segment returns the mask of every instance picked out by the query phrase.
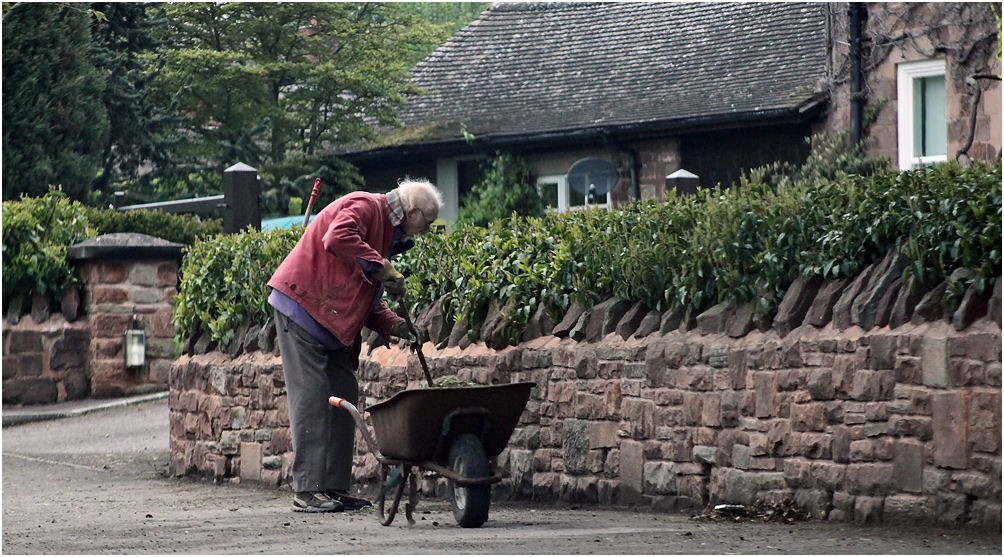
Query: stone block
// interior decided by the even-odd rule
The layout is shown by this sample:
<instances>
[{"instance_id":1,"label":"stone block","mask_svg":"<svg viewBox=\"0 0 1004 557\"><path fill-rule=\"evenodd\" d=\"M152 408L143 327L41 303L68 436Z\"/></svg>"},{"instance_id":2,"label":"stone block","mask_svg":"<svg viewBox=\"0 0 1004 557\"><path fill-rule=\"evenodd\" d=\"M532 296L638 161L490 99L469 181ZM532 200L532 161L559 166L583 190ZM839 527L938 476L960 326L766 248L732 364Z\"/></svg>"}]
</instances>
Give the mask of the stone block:
<instances>
[{"instance_id":1,"label":"stone block","mask_svg":"<svg viewBox=\"0 0 1004 557\"><path fill-rule=\"evenodd\" d=\"M822 281L818 274L808 278L800 276L795 279L788 288L779 306L772 326L779 336L783 337L802 324L817 295Z\"/></svg>"},{"instance_id":2,"label":"stone block","mask_svg":"<svg viewBox=\"0 0 1004 557\"><path fill-rule=\"evenodd\" d=\"M153 263L138 262L132 265L128 272L129 282L134 285L143 286L153 286L157 283L158 275L157 265Z\"/></svg>"},{"instance_id":3,"label":"stone block","mask_svg":"<svg viewBox=\"0 0 1004 557\"><path fill-rule=\"evenodd\" d=\"M662 317L662 313L656 310L652 310L642 319L633 335L634 338L643 338L659 331Z\"/></svg>"},{"instance_id":4,"label":"stone block","mask_svg":"<svg viewBox=\"0 0 1004 557\"><path fill-rule=\"evenodd\" d=\"M693 456L694 462L711 465L715 465L717 462L717 446L701 445L696 445L693 449Z\"/></svg>"},{"instance_id":5,"label":"stone block","mask_svg":"<svg viewBox=\"0 0 1004 557\"><path fill-rule=\"evenodd\" d=\"M261 444L252 442L244 442L240 444L240 454L241 458L240 469L240 476L242 480L257 481L261 480L262 466L262 457Z\"/></svg>"},{"instance_id":6,"label":"stone block","mask_svg":"<svg viewBox=\"0 0 1004 557\"><path fill-rule=\"evenodd\" d=\"M1002 433L1001 428L1001 391L981 391L972 391L969 403L968 428L967 438L973 451L1000 454Z\"/></svg>"},{"instance_id":7,"label":"stone block","mask_svg":"<svg viewBox=\"0 0 1004 557\"><path fill-rule=\"evenodd\" d=\"M961 331L967 328L973 323L987 314L988 304L990 296L982 295L978 293L977 283L975 280L967 289L959 306L953 314L951 319L953 328L957 331Z\"/></svg>"},{"instance_id":8,"label":"stone block","mask_svg":"<svg viewBox=\"0 0 1004 557\"><path fill-rule=\"evenodd\" d=\"M932 395L933 455L935 465L946 468L964 469L968 467L968 449L966 400L963 394L959 392L940 392Z\"/></svg>"},{"instance_id":9,"label":"stone block","mask_svg":"<svg viewBox=\"0 0 1004 557\"><path fill-rule=\"evenodd\" d=\"M734 444L732 448L732 466L739 469L744 470L748 469L750 464L750 449L747 445Z\"/></svg>"},{"instance_id":10,"label":"stone block","mask_svg":"<svg viewBox=\"0 0 1004 557\"><path fill-rule=\"evenodd\" d=\"M620 424L617 422L608 421L598 422L588 422L589 449L612 448L617 447L620 443L618 435Z\"/></svg>"},{"instance_id":11,"label":"stone block","mask_svg":"<svg viewBox=\"0 0 1004 557\"><path fill-rule=\"evenodd\" d=\"M16 355L27 352L42 352L42 337L40 333L35 331L26 331L12 330L9 335L5 354L12 355Z\"/></svg>"},{"instance_id":12,"label":"stone block","mask_svg":"<svg viewBox=\"0 0 1004 557\"><path fill-rule=\"evenodd\" d=\"M756 327L754 323L754 305L750 302L744 302L737 307L735 311L730 314L725 325L725 331L728 336L732 338L742 338L751 332Z\"/></svg>"},{"instance_id":13,"label":"stone block","mask_svg":"<svg viewBox=\"0 0 1004 557\"><path fill-rule=\"evenodd\" d=\"M731 302L723 302L714 306L696 317L698 331L703 335L719 334L724 332L726 323L732 309Z\"/></svg>"},{"instance_id":14,"label":"stone block","mask_svg":"<svg viewBox=\"0 0 1004 557\"><path fill-rule=\"evenodd\" d=\"M643 492L644 470L645 461L643 444L636 441L625 441L621 443L619 467L620 472L622 503L629 504L637 502Z\"/></svg>"},{"instance_id":15,"label":"stone block","mask_svg":"<svg viewBox=\"0 0 1004 557\"><path fill-rule=\"evenodd\" d=\"M875 321L874 326L879 328L889 325L891 316L896 299L897 299L903 284L902 277L895 279L890 285L879 301L875 311Z\"/></svg>"},{"instance_id":16,"label":"stone block","mask_svg":"<svg viewBox=\"0 0 1004 557\"><path fill-rule=\"evenodd\" d=\"M662 334L666 334L677 331L680 327L684 318L684 310L682 306L678 304L664 313L661 318L659 332Z\"/></svg>"},{"instance_id":17,"label":"stone block","mask_svg":"<svg viewBox=\"0 0 1004 557\"><path fill-rule=\"evenodd\" d=\"M865 268L850 284L839 297L834 305L832 315L832 321L834 328L841 331L845 330L855 324L852 315L852 308L854 300L857 298L876 270L878 263L873 263Z\"/></svg>"},{"instance_id":18,"label":"stone block","mask_svg":"<svg viewBox=\"0 0 1004 557\"><path fill-rule=\"evenodd\" d=\"M677 494L677 476L674 468L674 464L670 462L645 462L644 467L643 493L651 495L673 495Z\"/></svg>"},{"instance_id":19,"label":"stone block","mask_svg":"<svg viewBox=\"0 0 1004 557\"><path fill-rule=\"evenodd\" d=\"M916 441L903 439L894 441L894 449L893 468L896 488L900 491L915 493L923 492L924 444Z\"/></svg>"},{"instance_id":20,"label":"stone block","mask_svg":"<svg viewBox=\"0 0 1004 557\"><path fill-rule=\"evenodd\" d=\"M902 285L892 306L889 318L888 326L891 328L897 328L910 322L917 305L925 293L920 284L912 275Z\"/></svg>"},{"instance_id":21,"label":"stone block","mask_svg":"<svg viewBox=\"0 0 1004 557\"><path fill-rule=\"evenodd\" d=\"M530 319L522 335L522 341L527 342L542 337L551 335L556 325L547 314L545 310L545 305L542 301L538 306L534 314ZM443 331L450 332L445 328L452 325L452 320L443 318ZM442 336L445 341L445 332Z\"/></svg>"},{"instance_id":22,"label":"stone block","mask_svg":"<svg viewBox=\"0 0 1004 557\"><path fill-rule=\"evenodd\" d=\"M928 498L922 496L899 494L887 496L883 504L882 524L891 526L900 525L917 525L930 524L933 514L933 505L929 504Z\"/></svg>"},{"instance_id":23,"label":"stone block","mask_svg":"<svg viewBox=\"0 0 1004 557\"><path fill-rule=\"evenodd\" d=\"M615 331L622 339L627 340L633 335L638 328L641 322L648 314L650 310L642 302L637 302L627 311L616 325Z\"/></svg>"},{"instance_id":24,"label":"stone block","mask_svg":"<svg viewBox=\"0 0 1004 557\"><path fill-rule=\"evenodd\" d=\"M846 288L851 282L851 278L843 278L830 281L820 288L808 311L804 322L812 325L816 327L823 327L831 321L833 309L837 301Z\"/></svg>"},{"instance_id":25,"label":"stone block","mask_svg":"<svg viewBox=\"0 0 1004 557\"><path fill-rule=\"evenodd\" d=\"M920 300L915 308L910 322L914 325L940 321L945 317L944 300L947 289L947 282L943 282L924 295Z\"/></svg>"},{"instance_id":26,"label":"stone block","mask_svg":"<svg viewBox=\"0 0 1004 557\"><path fill-rule=\"evenodd\" d=\"M589 440L588 422L576 419L567 419L563 421L562 434L562 455L565 465L565 471L572 473L588 473L588 462Z\"/></svg>"},{"instance_id":27,"label":"stone block","mask_svg":"<svg viewBox=\"0 0 1004 557\"><path fill-rule=\"evenodd\" d=\"M574 328L587 308L578 302L574 302L569 309L562 320L553 328L552 335L562 338L568 336L573 328ZM455 345L452 340L453 336L451 334L451 345ZM458 327L454 326L454 331L456 334Z\"/></svg>"},{"instance_id":28,"label":"stone block","mask_svg":"<svg viewBox=\"0 0 1004 557\"><path fill-rule=\"evenodd\" d=\"M895 249L887 254L876 266L868 281L862 285L861 291L852 302L851 309L851 322L865 330L871 329L875 325L877 310L880 301L891 285L901 274L908 259Z\"/></svg>"}]
</instances>

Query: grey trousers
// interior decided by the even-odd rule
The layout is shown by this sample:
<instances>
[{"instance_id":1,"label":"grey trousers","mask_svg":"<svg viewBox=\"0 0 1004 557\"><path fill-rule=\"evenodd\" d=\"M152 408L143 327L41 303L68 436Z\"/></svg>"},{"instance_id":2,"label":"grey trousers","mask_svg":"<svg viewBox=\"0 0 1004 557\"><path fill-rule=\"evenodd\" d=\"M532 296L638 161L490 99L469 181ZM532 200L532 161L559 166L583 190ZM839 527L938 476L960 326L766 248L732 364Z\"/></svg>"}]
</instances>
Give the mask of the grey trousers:
<instances>
[{"instance_id":1,"label":"grey trousers","mask_svg":"<svg viewBox=\"0 0 1004 557\"><path fill-rule=\"evenodd\" d=\"M359 390L358 381L352 368L349 349L330 350L282 313L275 311L276 327L287 391L294 457L292 471L294 492L315 492L329 490L349 490L351 482L355 435L355 424L349 413L328 403L328 396L335 395L358 406Z\"/></svg>"}]
</instances>

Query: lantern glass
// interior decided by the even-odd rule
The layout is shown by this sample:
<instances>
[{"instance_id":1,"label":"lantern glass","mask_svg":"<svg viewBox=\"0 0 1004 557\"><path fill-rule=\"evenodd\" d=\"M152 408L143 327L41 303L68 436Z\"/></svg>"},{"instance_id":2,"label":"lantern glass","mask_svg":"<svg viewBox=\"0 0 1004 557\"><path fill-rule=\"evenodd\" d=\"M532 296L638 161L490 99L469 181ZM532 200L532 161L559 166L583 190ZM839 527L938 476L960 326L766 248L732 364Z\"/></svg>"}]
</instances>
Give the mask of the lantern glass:
<instances>
[{"instance_id":1,"label":"lantern glass","mask_svg":"<svg viewBox=\"0 0 1004 557\"><path fill-rule=\"evenodd\" d=\"M141 329L128 329L125 334L125 353L126 367L140 367L144 365L145 361L145 332Z\"/></svg>"}]
</instances>

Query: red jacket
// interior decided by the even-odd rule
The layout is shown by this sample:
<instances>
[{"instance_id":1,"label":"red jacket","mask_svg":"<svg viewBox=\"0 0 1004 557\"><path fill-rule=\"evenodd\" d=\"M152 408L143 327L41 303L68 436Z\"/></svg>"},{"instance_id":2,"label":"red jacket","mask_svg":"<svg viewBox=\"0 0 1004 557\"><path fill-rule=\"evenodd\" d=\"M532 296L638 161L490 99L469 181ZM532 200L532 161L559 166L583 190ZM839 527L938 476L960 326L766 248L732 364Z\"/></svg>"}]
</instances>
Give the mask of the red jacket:
<instances>
[{"instance_id":1,"label":"red jacket","mask_svg":"<svg viewBox=\"0 0 1004 557\"><path fill-rule=\"evenodd\" d=\"M295 300L321 325L346 346L353 346L364 325L384 337L388 337L393 325L403 320L376 298L380 290L380 282L364 273L358 262L359 258L382 265L391 252L394 230L387 214L386 195L356 192L344 196L325 207L308 226L304 234L273 275L268 284Z\"/></svg>"}]
</instances>

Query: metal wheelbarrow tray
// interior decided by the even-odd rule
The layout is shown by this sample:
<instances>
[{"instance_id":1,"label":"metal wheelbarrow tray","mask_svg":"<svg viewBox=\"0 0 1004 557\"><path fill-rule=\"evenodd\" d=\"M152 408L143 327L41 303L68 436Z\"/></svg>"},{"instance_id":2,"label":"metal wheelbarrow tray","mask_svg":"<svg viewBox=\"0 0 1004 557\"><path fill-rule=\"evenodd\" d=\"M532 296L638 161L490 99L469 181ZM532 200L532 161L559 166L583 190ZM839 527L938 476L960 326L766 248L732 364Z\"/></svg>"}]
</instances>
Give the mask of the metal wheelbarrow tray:
<instances>
[{"instance_id":1,"label":"metal wheelbarrow tray","mask_svg":"<svg viewBox=\"0 0 1004 557\"><path fill-rule=\"evenodd\" d=\"M380 453L389 458L410 461L430 461L443 462L451 440L464 433L472 433L482 439L488 457L495 457L504 450L527 403L534 383L516 383L496 386L406 390L368 408Z\"/></svg>"},{"instance_id":2,"label":"metal wheelbarrow tray","mask_svg":"<svg viewBox=\"0 0 1004 557\"><path fill-rule=\"evenodd\" d=\"M381 523L386 526L392 522L404 490L409 488L409 502L405 510L409 523L414 524L412 515L417 499L416 475L410 470L413 465L449 479L448 491L454 516L462 527L478 527L487 520L491 485L502 480L491 460L504 450L528 401L535 383L524 382L493 386L405 390L368 408L376 437L371 435L357 409L342 399L331 397L329 402L350 412L365 439L382 465L382 488L378 498ZM384 497L396 487L396 494L386 517L384 511Z\"/></svg>"}]
</instances>

